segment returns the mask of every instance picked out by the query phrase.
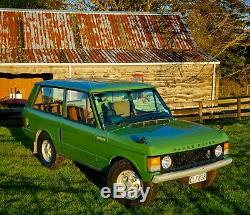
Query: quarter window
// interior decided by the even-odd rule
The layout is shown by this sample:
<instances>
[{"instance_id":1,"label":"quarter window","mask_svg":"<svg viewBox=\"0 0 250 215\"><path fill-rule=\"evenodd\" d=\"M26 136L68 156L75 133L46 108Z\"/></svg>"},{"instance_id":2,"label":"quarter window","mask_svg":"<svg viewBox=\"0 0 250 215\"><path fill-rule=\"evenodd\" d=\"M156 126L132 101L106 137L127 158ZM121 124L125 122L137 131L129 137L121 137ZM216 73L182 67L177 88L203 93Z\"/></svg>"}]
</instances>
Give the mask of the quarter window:
<instances>
[{"instance_id":1,"label":"quarter window","mask_svg":"<svg viewBox=\"0 0 250 215\"><path fill-rule=\"evenodd\" d=\"M41 111L49 112L54 114L61 115L63 114L63 101L64 89L48 87L42 87L39 92L37 96L36 100L33 107L36 109L43 110Z\"/></svg>"},{"instance_id":2,"label":"quarter window","mask_svg":"<svg viewBox=\"0 0 250 215\"><path fill-rule=\"evenodd\" d=\"M89 99L88 94L83 92L71 90L67 90L66 99L66 105L67 115L67 119L74 121L76 121L90 126L94 126L95 124L95 122L92 109L90 103Z\"/></svg>"}]
</instances>

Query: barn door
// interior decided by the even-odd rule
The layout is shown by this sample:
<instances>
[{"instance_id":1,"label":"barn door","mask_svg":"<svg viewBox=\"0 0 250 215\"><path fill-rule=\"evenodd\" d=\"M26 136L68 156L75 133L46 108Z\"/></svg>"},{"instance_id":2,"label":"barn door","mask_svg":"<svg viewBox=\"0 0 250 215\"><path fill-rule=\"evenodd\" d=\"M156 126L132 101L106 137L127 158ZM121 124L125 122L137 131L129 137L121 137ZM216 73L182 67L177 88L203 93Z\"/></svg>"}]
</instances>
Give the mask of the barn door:
<instances>
[{"instance_id":1,"label":"barn door","mask_svg":"<svg viewBox=\"0 0 250 215\"><path fill-rule=\"evenodd\" d=\"M15 75L9 74L3 73L5 74L0 74L0 99L5 98L11 97L11 93L13 98L14 96L15 98L15 92L19 92L18 98L27 99L28 99L30 93L35 83L38 82L42 81L45 79L42 74L35 75L31 74L25 74Z\"/></svg>"}]
</instances>

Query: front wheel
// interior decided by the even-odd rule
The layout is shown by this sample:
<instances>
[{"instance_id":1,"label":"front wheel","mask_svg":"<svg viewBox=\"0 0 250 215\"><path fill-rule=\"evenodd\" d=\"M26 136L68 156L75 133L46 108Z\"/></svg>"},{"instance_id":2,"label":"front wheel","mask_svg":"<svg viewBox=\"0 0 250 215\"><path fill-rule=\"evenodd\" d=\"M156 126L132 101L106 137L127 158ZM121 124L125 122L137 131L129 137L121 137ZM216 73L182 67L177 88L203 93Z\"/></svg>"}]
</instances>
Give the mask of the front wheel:
<instances>
[{"instance_id":1,"label":"front wheel","mask_svg":"<svg viewBox=\"0 0 250 215\"><path fill-rule=\"evenodd\" d=\"M55 146L53 144L51 139L46 133L42 133L39 137L38 139L37 148L38 154L38 158L42 164L48 168L54 169L55 168L59 167L63 162L63 157L59 156L56 152Z\"/></svg>"},{"instance_id":2,"label":"front wheel","mask_svg":"<svg viewBox=\"0 0 250 215\"><path fill-rule=\"evenodd\" d=\"M143 182L141 178L134 168L133 167L128 161L124 159L124 160L117 161L110 169L107 180L107 183L112 192L112 197L117 200L122 204L129 207L136 207L141 206L147 204L154 199L156 193L157 187L157 185L152 183L147 183ZM121 195L122 193L126 194L121 198L116 198L117 195ZM114 189L114 184L118 184L122 186Z\"/></svg>"}]
</instances>

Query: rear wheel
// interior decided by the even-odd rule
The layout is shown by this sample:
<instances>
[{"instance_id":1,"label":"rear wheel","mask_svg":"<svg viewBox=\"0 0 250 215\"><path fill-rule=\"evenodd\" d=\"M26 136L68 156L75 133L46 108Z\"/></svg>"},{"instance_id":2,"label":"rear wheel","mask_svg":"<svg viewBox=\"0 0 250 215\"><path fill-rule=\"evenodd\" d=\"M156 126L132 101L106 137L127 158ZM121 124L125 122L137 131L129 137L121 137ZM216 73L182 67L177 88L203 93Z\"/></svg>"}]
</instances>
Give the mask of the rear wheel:
<instances>
[{"instance_id":1,"label":"rear wheel","mask_svg":"<svg viewBox=\"0 0 250 215\"><path fill-rule=\"evenodd\" d=\"M198 183L190 184L189 183L189 177L187 177L180 179L181 182L185 184L190 185L195 188L197 189L201 189L206 188L212 185L218 176L218 170L214 170L207 172L207 179L204 181Z\"/></svg>"},{"instance_id":2,"label":"rear wheel","mask_svg":"<svg viewBox=\"0 0 250 215\"><path fill-rule=\"evenodd\" d=\"M117 200L122 204L128 207L136 207L147 204L154 199L156 192L157 188L156 184L143 182L141 178L134 168L133 167L128 161L124 159L124 160L117 161L111 168L108 175L107 182L107 183L109 187L112 191L112 197L114 197L114 193L113 186L115 183L124 185L125 190L126 194L124 198L115 199ZM143 203L142 201L143 199L142 192L145 193L146 189L149 189L147 197ZM127 192L132 190L136 190L137 191L135 195L131 196Z\"/></svg>"},{"instance_id":3,"label":"rear wheel","mask_svg":"<svg viewBox=\"0 0 250 215\"><path fill-rule=\"evenodd\" d=\"M63 162L63 157L58 155L54 146L51 139L48 134L44 133L41 133L40 137L39 135L37 146L38 158L42 164L48 168L56 168L60 166Z\"/></svg>"}]
</instances>

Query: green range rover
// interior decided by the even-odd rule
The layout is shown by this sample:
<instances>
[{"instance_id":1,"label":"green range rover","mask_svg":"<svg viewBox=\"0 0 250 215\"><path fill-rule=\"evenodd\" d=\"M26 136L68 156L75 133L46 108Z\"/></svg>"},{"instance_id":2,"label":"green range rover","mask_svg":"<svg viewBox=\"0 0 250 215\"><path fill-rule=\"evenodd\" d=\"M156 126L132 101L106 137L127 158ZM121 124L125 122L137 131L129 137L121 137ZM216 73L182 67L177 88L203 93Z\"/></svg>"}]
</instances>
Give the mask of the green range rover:
<instances>
[{"instance_id":1,"label":"green range rover","mask_svg":"<svg viewBox=\"0 0 250 215\"><path fill-rule=\"evenodd\" d=\"M34 141L34 151L43 165L49 168L54 168L60 165L66 156L76 162L97 170L107 172L107 184L111 191L114 192L113 184L122 184L127 192L134 189L137 193L134 198L128 195L118 199L123 204L129 206L138 206L149 202L155 196L157 184L163 182L177 179L198 188L203 188L212 184L218 174L218 168L228 165L233 161L229 156L229 144L227 135L220 131L198 124L175 119L159 94L152 85L143 83L110 81L70 80L50 80L35 84L23 113L25 126L24 133ZM148 188L146 201L141 201L143 192Z\"/></svg>"}]
</instances>

